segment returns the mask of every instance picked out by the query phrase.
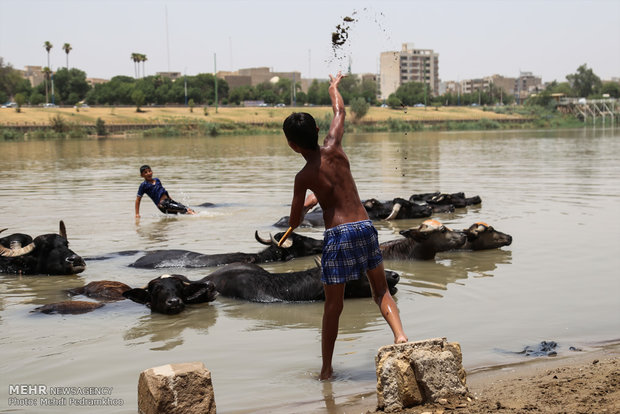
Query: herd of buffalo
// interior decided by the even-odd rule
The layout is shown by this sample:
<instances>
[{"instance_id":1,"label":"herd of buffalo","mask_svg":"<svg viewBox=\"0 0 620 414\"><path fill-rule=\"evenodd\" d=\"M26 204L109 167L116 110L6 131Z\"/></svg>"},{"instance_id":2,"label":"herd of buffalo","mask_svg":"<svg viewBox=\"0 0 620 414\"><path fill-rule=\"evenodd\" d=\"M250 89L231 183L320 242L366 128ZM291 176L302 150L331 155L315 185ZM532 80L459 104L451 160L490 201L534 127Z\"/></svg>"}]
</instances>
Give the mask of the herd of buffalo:
<instances>
[{"instance_id":1,"label":"herd of buffalo","mask_svg":"<svg viewBox=\"0 0 620 414\"><path fill-rule=\"evenodd\" d=\"M116 255L140 255L130 266L141 269L218 267L214 271L200 280L193 281L180 274L163 275L152 280L144 287L134 288L117 281L97 281L67 292L72 296L83 296L92 300L69 300L37 307L36 312L71 314L84 313L103 306L107 302L128 299L149 306L153 312L172 314L180 313L187 305L214 301L217 295L257 302L279 302L316 301L324 299L320 275L320 262L313 268L295 272L271 273L259 266L260 263L286 261L299 257L321 255L324 241L294 233L290 237L291 243L278 247L283 231L265 238L255 233L256 241L267 246L257 253L203 254L185 250L128 251L84 259L70 249L64 224L61 220L59 234L45 234L33 238L26 234L16 233L0 238L0 274L41 275L73 275L85 271L87 261L108 259ZM400 232L401 238L381 243L380 247L385 260L432 260L438 252L457 250L480 250L500 248L511 244L512 237L483 222L478 222L465 229L453 230L430 217L417 227ZM371 220L388 220L422 218L481 203L479 196L467 198L463 193L444 194L438 193L413 194L409 199L397 198L383 203L373 198L363 202ZM345 296L351 298L372 296L366 276L348 283L345 288ZM320 227L324 225L320 208L306 214L302 226ZM386 275L391 292L395 293L399 277L397 273L386 270ZM278 228L288 226L288 218L284 217L273 225Z\"/></svg>"}]
</instances>

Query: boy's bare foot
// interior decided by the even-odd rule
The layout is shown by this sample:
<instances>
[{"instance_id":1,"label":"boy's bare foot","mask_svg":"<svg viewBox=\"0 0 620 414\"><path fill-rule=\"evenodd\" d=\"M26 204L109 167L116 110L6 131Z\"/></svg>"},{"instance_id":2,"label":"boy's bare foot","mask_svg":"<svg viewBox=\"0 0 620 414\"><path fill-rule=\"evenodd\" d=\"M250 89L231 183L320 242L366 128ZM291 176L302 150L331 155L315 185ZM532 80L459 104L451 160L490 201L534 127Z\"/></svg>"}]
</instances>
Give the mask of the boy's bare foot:
<instances>
[{"instance_id":1,"label":"boy's bare foot","mask_svg":"<svg viewBox=\"0 0 620 414\"><path fill-rule=\"evenodd\" d=\"M193 210L189 208L187 210L187 214L194 215L197 213Z\"/></svg>"},{"instance_id":2,"label":"boy's bare foot","mask_svg":"<svg viewBox=\"0 0 620 414\"><path fill-rule=\"evenodd\" d=\"M320 375L319 378L320 381L328 380L332 378L333 374L333 370L330 366L330 368L326 370L322 370Z\"/></svg>"}]
</instances>

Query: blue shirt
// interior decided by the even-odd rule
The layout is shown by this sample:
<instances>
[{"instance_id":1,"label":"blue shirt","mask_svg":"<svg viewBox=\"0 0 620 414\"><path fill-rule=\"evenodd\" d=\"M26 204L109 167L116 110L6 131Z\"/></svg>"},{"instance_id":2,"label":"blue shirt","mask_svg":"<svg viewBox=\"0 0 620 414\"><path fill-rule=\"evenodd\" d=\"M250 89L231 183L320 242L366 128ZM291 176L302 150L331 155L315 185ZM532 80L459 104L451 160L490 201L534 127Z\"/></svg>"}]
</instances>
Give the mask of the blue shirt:
<instances>
[{"instance_id":1,"label":"blue shirt","mask_svg":"<svg viewBox=\"0 0 620 414\"><path fill-rule=\"evenodd\" d=\"M164 194L167 194L167 192L163 186L158 178L154 178L154 184L149 183L151 182L144 181L140 184L137 195L138 197L142 197L146 193L153 201L157 206L161 198Z\"/></svg>"}]
</instances>

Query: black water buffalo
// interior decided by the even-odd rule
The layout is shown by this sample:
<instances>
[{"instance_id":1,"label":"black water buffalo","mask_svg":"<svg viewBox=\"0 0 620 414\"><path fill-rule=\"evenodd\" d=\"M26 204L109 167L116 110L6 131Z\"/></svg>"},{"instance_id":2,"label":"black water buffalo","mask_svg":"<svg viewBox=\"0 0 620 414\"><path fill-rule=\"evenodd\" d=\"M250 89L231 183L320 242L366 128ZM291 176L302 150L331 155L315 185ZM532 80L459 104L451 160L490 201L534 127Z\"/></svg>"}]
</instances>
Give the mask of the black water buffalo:
<instances>
[{"instance_id":1,"label":"black water buffalo","mask_svg":"<svg viewBox=\"0 0 620 414\"><path fill-rule=\"evenodd\" d=\"M371 220L384 220L405 219L431 217L433 210L431 206L419 204L400 198L395 198L391 201L382 202L376 199L369 199L363 202L363 204Z\"/></svg>"},{"instance_id":2,"label":"black water buffalo","mask_svg":"<svg viewBox=\"0 0 620 414\"><path fill-rule=\"evenodd\" d=\"M258 242L270 246L257 253L244 253L204 254L183 250L160 250L150 251L130 265L130 267L149 269L175 267L197 268L217 266L236 262L253 263L263 263L277 261L287 261L297 257L309 256L322 253L323 241L293 233L288 238L286 246L278 247L277 242L284 233L280 232L268 239L260 237L256 231L254 236Z\"/></svg>"},{"instance_id":3,"label":"black water buffalo","mask_svg":"<svg viewBox=\"0 0 620 414\"><path fill-rule=\"evenodd\" d=\"M69 248L64 223L60 221L59 234L47 234L38 236L33 239L27 235L19 233L0 238L0 273L21 274L31 275L33 274L66 275L76 274L84 271L86 266L84 260Z\"/></svg>"},{"instance_id":4,"label":"black water buffalo","mask_svg":"<svg viewBox=\"0 0 620 414\"><path fill-rule=\"evenodd\" d=\"M425 260L430 260L434 258L437 252L441 252L456 249L463 245L466 241L466 236L463 232L451 230L435 220L426 220L418 228L401 231L400 233L404 238L381 243L380 246L384 259L389 260L408 260L412 259Z\"/></svg>"},{"instance_id":5,"label":"black water buffalo","mask_svg":"<svg viewBox=\"0 0 620 414\"><path fill-rule=\"evenodd\" d=\"M305 214L302 221L298 227L324 227L324 221L322 208L318 207L313 210ZM273 224L274 227L283 228L289 228L289 216L285 216L280 218L277 222Z\"/></svg>"},{"instance_id":6,"label":"black water buffalo","mask_svg":"<svg viewBox=\"0 0 620 414\"><path fill-rule=\"evenodd\" d=\"M414 194L408 199L413 202L424 202L434 208L441 208L438 206L447 206L451 205L457 208L463 208L467 206L481 204L481 199L478 195L471 197L465 197L464 192L452 193L444 193L437 192L431 193Z\"/></svg>"},{"instance_id":7,"label":"black water buffalo","mask_svg":"<svg viewBox=\"0 0 620 414\"><path fill-rule=\"evenodd\" d=\"M482 250L498 248L512 244L512 236L498 231L491 226L483 222L478 222L473 224L467 229L463 230L463 232L466 236L467 240L458 250Z\"/></svg>"},{"instance_id":8,"label":"black water buffalo","mask_svg":"<svg viewBox=\"0 0 620 414\"><path fill-rule=\"evenodd\" d=\"M271 273L257 265L249 263L232 263L216 270L201 280L212 282L220 295L227 297L246 300L254 302L284 302L317 301L325 299L323 286L320 280L321 268L317 267L301 271L282 273ZM372 297L369 281L365 275L361 275L360 279L346 283L345 290L345 298ZM386 270L386 277L391 294L395 294L397 290L395 286L399 280L399 274Z\"/></svg>"},{"instance_id":9,"label":"black water buffalo","mask_svg":"<svg viewBox=\"0 0 620 414\"><path fill-rule=\"evenodd\" d=\"M147 305L154 312L166 314L177 314L184 310L185 305L210 302L215 299L217 294L215 286L212 282L204 280L194 282L190 281L183 275L164 275L152 280L151 280L145 288L136 288L125 291L123 296L135 302Z\"/></svg>"}]
</instances>

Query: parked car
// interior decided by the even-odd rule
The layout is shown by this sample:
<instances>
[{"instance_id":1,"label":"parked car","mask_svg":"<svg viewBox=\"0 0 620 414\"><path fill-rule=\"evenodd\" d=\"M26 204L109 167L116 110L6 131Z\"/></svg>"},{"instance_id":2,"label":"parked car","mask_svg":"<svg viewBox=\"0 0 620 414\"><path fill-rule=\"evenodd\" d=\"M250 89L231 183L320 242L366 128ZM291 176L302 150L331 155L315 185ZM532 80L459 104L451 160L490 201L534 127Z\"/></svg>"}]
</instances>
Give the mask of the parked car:
<instances>
[{"instance_id":1,"label":"parked car","mask_svg":"<svg viewBox=\"0 0 620 414\"><path fill-rule=\"evenodd\" d=\"M13 108L17 107L17 104L14 102L7 102L0 107L2 108Z\"/></svg>"},{"instance_id":2,"label":"parked car","mask_svg":"<svg viewBox=\"0 0 620 414\"><path fill-rule=\"evenodd\" d=\"M54 108L58 106L52 103L47 103L42 105L44 106L42 107L47 108Z\"/></svg>"}]
</instances>

